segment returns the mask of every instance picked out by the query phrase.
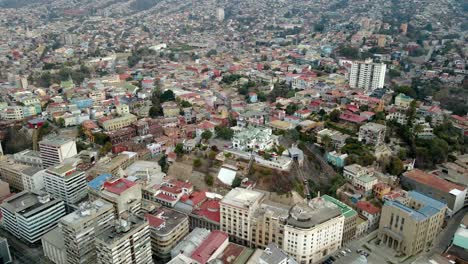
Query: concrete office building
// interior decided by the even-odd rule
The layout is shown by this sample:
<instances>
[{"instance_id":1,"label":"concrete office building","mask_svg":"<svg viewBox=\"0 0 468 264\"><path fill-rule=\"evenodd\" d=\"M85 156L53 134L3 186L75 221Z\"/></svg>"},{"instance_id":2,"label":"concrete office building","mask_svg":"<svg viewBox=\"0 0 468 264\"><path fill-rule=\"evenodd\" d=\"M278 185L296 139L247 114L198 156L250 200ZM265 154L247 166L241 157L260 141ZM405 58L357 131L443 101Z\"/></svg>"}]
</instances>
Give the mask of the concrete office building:
<instances>
[{"instance_id":1,"label":"concrete office building","mask_svg":"<svg viewBox=\"0 0 468 264\"><path fill-rule=\"evenodd\" d=\"M122 178L112 181L105 181L102 185L98 191L90 187L90 200L94 200L100 198L114 205L114 209L115 217L117 218L125 213L130 213L135 214L139 212L141 208L142 201L142 193L140 184L134 182L124 178Z\"/></svg>"},{"instance_id":2,"label":"concrete office building","mask_svg":"<svg viewBox=\"0 0 468 264\"><path fill-rule=\"evenodd\" d=\"M171 260L171 251L189 232L189 227L188 216L168 208L161 208L154 214L147 214L146 218L149 222L151 237L152 254L161 260Z\"/></svg>"},{"instance_id":3,"label":"concrete office building","mask_svg":"<svg viewBox=\"0 0 468 264\"><path fill-rule=\"evenodd\" d=\"M18 238L28 243L34 243L40 240L43 235L55 227L60 218L65 215L64 201L51 197L51 195L42 193L41 194L23 191L4 200L0 206L4 220L4 228L9 232Z\"/></svg>"},{"instance_id":4,"label":"concrete office building","mask_svg":"<svg viewBox=\"0 0 468 264\"><path fill-rule=\"evenodd\" d=\"M96 200L92 202L82 203L77 211L67 215L60 220L59 224L64 237L67 259L67 263L72 264L76 264L95 263L97 254L94 242L96 236L100 235L104 230L112 226L114 218L113 205L103 200Z\"/></svg>"},{"instance_id":5,"label":"concrete office building","mask_svg":"<svg viewBox=\"0 0 468 264\"><path fill-rule=\"evenodd\" d=\"M22 164L16 164L13 159L6 157L0 161L0 179L8 183L10 187L17 190L21 191L25 190L22 177L22 171L26 169L30 168L30 166Z\"/></svg>"},{"instance_id":6,"label":"concrete office building","mask_svg":"<svg viewBox=\"0 0 468 264\"><path fill-rule=\"evenodd\" d=\"M44 180L45 170L40 167L30 167L21 171L22 180L23 182L23 186L24 190L29 191L35 192L39 191L44 188Z\"/></svg>"},{"instance_id":7,"label":"concrete office building","mask_svg":"<svg viewBox=\"0 0 468 264\"><path fill-rule=\"evenodd\" d=\"M464 207L464 205L468 204L467 197L467 187L450 182L440 178L435 175L427 173L418 169L414 169L403 174L401 178L401 183L403 187L409 190L415 190L442 202L446 203L448 207L447 214L450 217Z\"/></svg>"},{"instance_id":8,"label":"concrete office building","mask_svg":"<svg viewBox=\"0 0 468 264\"><path fill-rule=\"evenodd\" d=\"M131 216L130 219L121 219L115 227L108 228L101 234L97 236L95 240L97 251L97 264L126 264L130 263L135 264L151 264L153 263L151 251L150 232L148 222L142 219Z\"/></svg>"},{"instance_id":9,"label":"concrete office building","mask_svg":"<svg viewBox=\"0 0 468 264\"><path fill-rule=\"evenodd\" d=\"M85 172L77 171L76 167L70 164L65 164L63 165L57 165L50 168L46 170L44 177L44 183L46 191L54 196L59 198L63 200L67 206L72 206L77 203L84 199L87 195L87 184L85 176Z\"/></svg>"},{"instance_id":10,"label":"concrete office building","mask_svg":"<svg viewBox=\"0 0 468 264\"><path fill-rule=\"evenodd\" d=\"M52 137L44 139L39 142L40 155L42 159L43 168L48 168L52 166L60 164L64 159L72 157L77 155L76 143L74 139L61 137Z\"/></svg>"},{"instance_id":11,"label":"concrete office building","mask_svg":"<svg viewBox=\"0 0 468 264\"><path fill-rule=\"evenodd\" d=\"M52 230L44 235L41 239L44 255L51 261L56 264L67 264L67 258L66 247L62 231L58 226Z\"/></svg>"},{"instance_id":12,"label":"concrete office building","mask_svg":"<svg viewBox=\"0 0 468 264\"><path fill-rule=\"evenodd\" d=\"M220 226L221 230L228 233L233 241L243 245L249 246L251 245L252 237L250 225L251 223L251 217L253 213L259 206L264 197L264 193L256 191L239 188L235 188L228 193L220 202L220 209L221 213Z\"/></svg>"},{"instance_id":13,"label":"concrete office building","mask_svg":"<svg viewBox=\"0 0 468 264\"><path fill-rule=\"evenodd\" d=\"M22 151L14 154L13 157L15 161L15 163L18 163L31 166L34 167L42 168L43 167L42 163L42 159L40 155L40 152L27 149L27 150Z\"/></svg>"},{"instance_id":14,"label":"concrete office building","mask_svg":"<svg viewBox=\"0 0 468 264\"><path fill-rule=\"evenodd\" d=\"M379 88L383 88L385 83L386 65L382 63L373 63L372 60L368 60L364 61L354 61L352 64L349 76L349 82L351 88L355 88L373 91L374 90Z\"/></svg>"},{"instance_id":15,"label":"concrete office building","mask_svg":"<svg viewBox=\"0 0 468 264\"><path fill-rule=\"evenodd\" d=\"M380 243L395 250L398 253L402 253L408 256L412 256L431 248L434 240L441 230L447 208L446 204L443 203L421 193L414 191L409 191L406 204L396 201L386 201L382 209L382 213L379 226L378 236L381 241Z\"/></svg>"}]
</instances>

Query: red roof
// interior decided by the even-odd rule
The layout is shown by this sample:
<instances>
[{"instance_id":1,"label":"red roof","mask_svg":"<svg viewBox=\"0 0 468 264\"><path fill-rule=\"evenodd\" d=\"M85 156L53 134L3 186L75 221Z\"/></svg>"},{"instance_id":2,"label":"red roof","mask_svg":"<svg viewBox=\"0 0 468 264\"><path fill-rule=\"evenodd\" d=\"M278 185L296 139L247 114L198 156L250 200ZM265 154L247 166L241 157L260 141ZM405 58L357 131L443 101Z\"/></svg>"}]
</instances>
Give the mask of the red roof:
<instances>
[{"instance_id":1,"label":"red roof","mask_svg":"<svg viewBox=\"0 0 468 264\"><path fill-rule=\"evenodd\" d=\"M198 126L200 129L206 130L210 130L215 128L215 126L212 122L206 120L202 121Z\"/></svg>"},{"instance_id":2,"label":"red roof","mask_svg":"<svg viewBox=\"0 0 468 264\"><path fill-rule=\"evenodd\" d=\"M148 221L149 225L152 227L158 227L165 223L165 220L158 217L150 214L146 214L145 216Z\"/></svg>"},{"instance_id":3,"label":"red roof","mask_svg":"<svg viewBox=\"0 0 468 264\"><path fill-rule=\"evenodd\" d=\"M194 214L204 217L212 221L220 223L220 201L218 200L208 200L204 202L203 202L199 208L194 210L193 213Z\"/></svg>"},{"instance_id":4,"label":"red roof","mask_svg":"<svg viewBox=\"0 0 468 264\"><path fill-rule=\"evenodd\" d=\"M227 240L228 240L228 234L224 232L217 230L211 232L208 236L196 250L192 253L191 258L200 263L203 264L207 263L207 262L215 251Z\"/></svg>"},{"instance_id":5,"label":"red roof","mask_svg":"<svg viewBox=\"0 0 468 264\"><path fill-rule=\"evenodd\" d=\"M367 120L367 117L362 116L350 113L344 113L340 115L340 119L351 122L356 123L361 123Z\"/></svg>"},{"instance_id":6,"label":"red roof","mask_svg":"<svg viewBox=\"0 0 468 264\"><path fill-rule=\"evenodd\" d=\"M357 202L356 206L359 210L364 211L372 215L378 214L380 212L380 208L379 208L375 206L369 202L365 201L360 201L358 202Z\"/></svg>"},{"instance_id":7,"label":"red roof","mask_svg":"<svg viewBox=\"0 0 468 264\"><path fill-rule=\"evenodd\" d=\"M431 187L442 191L448 193L453 190L456 189L461 191L465 190L465 188L440 178L436 176L417 169L415 169L404 173L404 176L413 180L421 184L426 185Z\"/></svg>"},{"instance_id":8,"label":"red roof","mask_svg":"<svg viewBox=\"0 0 468 264\"><path fill-rule=\"evenodd\" d=\"M104 186L104 189L115 194L121 194L121 193L135 185L136 183L123 178L121 178L113 182L105 182L103 186Z\"/></svg>"},{"instance_id":9,"label":"red roof","mask_svg":"<svg viewBox=\"0 0 468 264\"><path fill-rule=\"evenodd\" d=\"M160 193L156 195L156 198L163 200L173 202L171 201L176 201L176 199L171 196L161 193Z\"/></svg>"},{"instance_id":10,"label":"red roof","mask_svg":"<svg viewBox=\"0 0 468 264\"><path fill-rule=\"evenodd\" d=\"M202 201L206 199L206 193L204 192L194 192L189 196L189 200L191 201L193 205L197 205L202 202Z\"/></svg>"}]
</instances>

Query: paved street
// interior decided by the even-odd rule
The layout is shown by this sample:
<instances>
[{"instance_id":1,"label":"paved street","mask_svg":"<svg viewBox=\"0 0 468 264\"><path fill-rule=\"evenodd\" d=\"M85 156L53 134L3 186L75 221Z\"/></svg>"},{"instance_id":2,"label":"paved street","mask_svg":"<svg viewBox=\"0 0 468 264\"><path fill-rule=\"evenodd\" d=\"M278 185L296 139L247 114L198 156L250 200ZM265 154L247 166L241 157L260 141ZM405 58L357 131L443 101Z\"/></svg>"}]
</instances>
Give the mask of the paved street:
<instances>
[{"instance_id":1,"label":"paved street","mask_svg":"<svg viewBox=\"0 0 468 264\"><path fill-rule=\"evenodd\" d=\"M463 219L464 215L468 213L468 207L465 207L454 215L448 222L446 227L442 230L440 234L436 240L433 249L428 253L431 255L436 253L439 254L444 252L450 244L454 234L458 228L460 223Z\"/></svg>"},{"instance_id":2,"label":"paved street","mask_svg":"<svg viewBox=\"0 0 468 264\"><path fill-rule=\"evenodd\" d=\"M367 259L367 263L372 264L388 263L385 261L391 259L394 254L392 250L382 247L374 248L373 242L374 242L378 232L377 230L364 237L353 241L344 246L340 251L347 248L352 251L345 256L340 256L335 263L338 264L348 264L356 261L362 256L356 252L357 249L361 249L371 254ZM433 256L435 254L440 254L444 252L450 244L454 234L465 214L468 213L468 206L460 211L448 221L447 225L441 232L435 241L434 246L429 252L425 252L417 256L414 256L404 261L404 263L412 263L422 256L429 257ZM368 251L366 243L374 250ZM394 263L402 263L397 260L393 260ZM339 255L339 251L333 256Z\"/></svg>"},{"instance_id":3,"label":"paved street","mask_svg":"<svg viewBox=\"0 0 468 264\"><path fill-rule=\"evenodd\" d=\"M43 250L40 244L36 246L32 247L29 246L24 243L4 230L0 228L0 236L7 238L10 250L11 255L13 260L13 264L52 264L43 254Z\"/></svg>"}]
</instances>

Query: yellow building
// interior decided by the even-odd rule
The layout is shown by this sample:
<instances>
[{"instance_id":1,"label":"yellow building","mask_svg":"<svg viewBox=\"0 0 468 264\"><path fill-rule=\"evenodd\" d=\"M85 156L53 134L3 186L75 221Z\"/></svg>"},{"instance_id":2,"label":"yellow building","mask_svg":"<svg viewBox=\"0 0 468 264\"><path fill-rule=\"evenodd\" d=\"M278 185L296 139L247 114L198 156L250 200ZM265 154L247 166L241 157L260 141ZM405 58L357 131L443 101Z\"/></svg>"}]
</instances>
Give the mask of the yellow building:
<instances>
[{"instance_id":1,"label":"yellow building","mask_svg":"<svg viewBox=\"0 0 468 264\"><path fill-rule=\"evenodd\" d=\"M120 129L129 126L133 123L137 121L137 117L131 114L126 114L126 115L108 120L104 121L102 125L105 130L107 131L111 131Z\"/></svg>"}]
</instances>

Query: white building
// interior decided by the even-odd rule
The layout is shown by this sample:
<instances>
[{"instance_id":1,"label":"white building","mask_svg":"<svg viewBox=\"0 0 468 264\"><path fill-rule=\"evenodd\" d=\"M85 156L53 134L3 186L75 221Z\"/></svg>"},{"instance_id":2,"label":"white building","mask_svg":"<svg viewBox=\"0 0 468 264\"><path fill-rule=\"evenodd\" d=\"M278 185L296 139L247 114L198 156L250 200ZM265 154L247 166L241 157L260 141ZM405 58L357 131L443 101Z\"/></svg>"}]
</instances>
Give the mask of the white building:
<instances>
[{"instance_id":1,"label":"white building","mask_svg":"<svg viewBox=\"0 0 468 264\"><path fill-rule=\"evenodd\" d=\"M384 86L386 69L386 65L382 63L374 63L370 60L363 61L353 61L349 77L350 87L368 90L374 90L378 88L383 88Z\"/></svg>"},{"instance_id":2,"label":"white building","mask_svg":"<svg viewBox=\"0 0 468 264\"><path fill-rule=\"evenodd\" d=\"M98 199L92 202L88 202L81 204L78 210L72 213L67 215L60 220L59 224L64 237L67 258L68 264L95 263L97 255L94 242L96 236L100 235L104 230L112 226L114 218L113 205L103 200Z\"/></svg>"},{"instance_id":3,"label":"white building","mask_svg":"<svg viewBox=\"0 0 468 264\"><path fill-rule=\"evenodd\" d=\"M121 219L116 226L106 229L102 234L97 236L95 240L97 251L97 264L125 264L129 263L136 264L153 264L151 249L150 232L148 222L142 219L136 218L132 219L126 220Z\"/></svg>"},{"instance_id":4,"label":"white building","mask_svg":"<svg viewBox=\"0 0 468 264\"><path fill-rule=\"evenodd\" d=\"M223 8L217 8L217 14L216 14L218 21L222 22L225 18L225 12Z\"/></svg>"},{"instance_id":5,"label":"white building","mask_svg":"<svg viewBox=\"0 0 468 264\"><path fill-rule=\"evenodd\" d=\"M61 217L65 215L64 201L52 197L48 194L41 193L41 194L23 191L4 200L4 201L0 206L3 216L4 228L16 237L28 243L34 243L40 240L43 235L54 228Z\"/></svg>"},{"instance_id":6,"label":"white building","mask_svg":"<svg viewBox=\"0 0 468 264\"><path fill-rule=\"evenodd\" d=\"M77 154L76 143L74 139L59 137L47 138L39 142L39 146L41 158L42 158L43 166L45 168L60 164L64 159L72 157Z\"/></svg>"},{"instance_id":7,"label":"white building","mask_svg":"<svg viewBox=\"0 0 468 264\"><path fill-rule=\"evenodd\" d=\"M257 151L267 150L273 147L277 142L277 136L272 134L271 128L261 127L248 127L243 130L237 133L233 136L232 143L234 149L237 149L242 151L246 151L250 150Z\"/></svg>"},{"instance_id":8,"label":"white building","mask_svg":"<svg viewBox=\"0 0 468 264\"><path fill-rule=\"evenodd\" d=\"M76 167L70 164L65 164L63 165L58 165L50 168L46 170L44 177L44 183L46 191L51 194L63 200L67 206L71 206L85 198L87 195L87 182L85 176L85 172L76 171Z\"/></svg>"}]
</instances>

